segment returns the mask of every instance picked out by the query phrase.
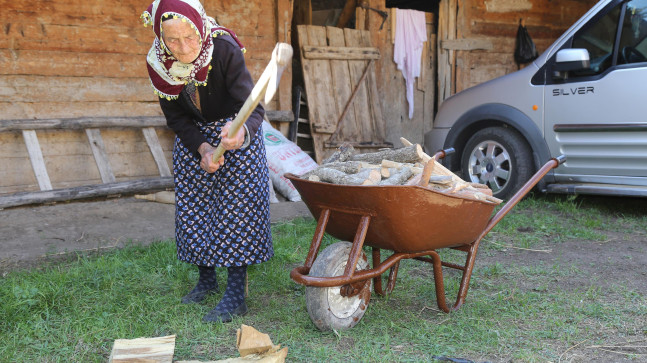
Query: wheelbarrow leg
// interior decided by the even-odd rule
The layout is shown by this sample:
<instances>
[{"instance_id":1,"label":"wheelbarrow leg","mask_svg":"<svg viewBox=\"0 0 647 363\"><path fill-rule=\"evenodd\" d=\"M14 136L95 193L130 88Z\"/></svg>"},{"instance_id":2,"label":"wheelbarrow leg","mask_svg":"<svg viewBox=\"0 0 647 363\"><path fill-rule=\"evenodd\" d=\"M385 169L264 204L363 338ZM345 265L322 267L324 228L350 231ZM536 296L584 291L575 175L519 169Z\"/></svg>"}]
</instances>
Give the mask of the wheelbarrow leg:
<instances>
[{"instance_id":1,"label":"wheelbarrow leg","mask_svg":"<svg viewBox=\"0 0 647 363\"><path fill-rule=\"evenodd\" d=\"M322 240L324 236L326 227L328 223L331 211L328 209L324 209L320 214L317 225L310 248L305 260L304 267L309 271L313 264L316 258L321 245Z\"/></svg>"},{"instance_id":2,"label":"wheelbarrow leg","mask_svg":"<svg viewBox=\"0 0 647 363\"><path fill-rule=\"evenodd\" d=\"M461 249L467 252L465 265L462 266L449 263L442 262L439 254L435 251L431 251L429 254L433 268L435 288L438 308L447 313L458 310L462 305L466 298L471 276L473 270L478 242L471 244L468 249ZM447 305L445 294L442 266L446 266L464 271L463 272L456 301L450 308Z\"/></svg>"},{"instance_id":3,"label":"wheelbarrow leg","mask_svg":"<svg viewBox=\"0 0 647 363\"><path fill-rule=\"evenodd\" d=\"M382 279L381 275L376 276L373 280L373 284L375 293L381 296L384 296L391 293L394 287L397 277L399 266L399 260L391 266L388 279L386 291L383 290L382 285ZM373 268L375 269L381 263L380 250L381 249L373 247L372 250L372 254Z\"/></svg>"}]
</instances>

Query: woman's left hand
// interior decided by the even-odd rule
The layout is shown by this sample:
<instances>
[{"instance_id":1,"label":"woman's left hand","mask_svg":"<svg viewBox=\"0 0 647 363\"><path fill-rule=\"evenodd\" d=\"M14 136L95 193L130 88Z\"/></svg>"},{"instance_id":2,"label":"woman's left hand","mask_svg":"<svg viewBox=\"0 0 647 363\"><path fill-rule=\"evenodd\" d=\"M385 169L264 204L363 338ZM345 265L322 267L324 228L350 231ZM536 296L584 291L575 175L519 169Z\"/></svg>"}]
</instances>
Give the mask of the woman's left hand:
<instances>
[{"instance_id":1,"label":"woman's left hand","mask_svg":"<svg viewBox=\"0 0 647 363\"><path fill-rule=\"evenodd\" d=\"M220 143L225 150L232 150L239 149L243 145L245 138L245 127L240 127L236 135L232 137L229 136L229 130L231 126L231 121L228 121L223 127L220 135L221 139Z\"/></svg>"}]
</instances>

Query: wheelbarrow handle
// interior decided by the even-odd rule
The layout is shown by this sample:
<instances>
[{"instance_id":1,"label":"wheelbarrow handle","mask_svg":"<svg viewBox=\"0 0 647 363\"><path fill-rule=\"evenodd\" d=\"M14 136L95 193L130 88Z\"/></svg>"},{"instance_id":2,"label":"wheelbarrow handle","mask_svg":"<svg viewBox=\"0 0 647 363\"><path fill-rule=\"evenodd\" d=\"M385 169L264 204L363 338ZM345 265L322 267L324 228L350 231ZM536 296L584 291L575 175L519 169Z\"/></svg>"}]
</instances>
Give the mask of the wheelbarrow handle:
<instances>
[{"instance_id":1,"label":"wheelbarrow handle","mask_svg":"<svg viewBox=\"0 0 647 363\"><path fill-rule=\"evenodd\" d=\"M455 151L456 150L452 147L450 148L449 148L442 150L439 151L433 156L434 160L438 160L443 158L450 154L454 153Z\"/></svg>"},{"instance_id":2,"label":"wheelbarrow handle","mask_svg":"<svg viewBox=\"0 0 647 363\"><path fill-rule=\"evenodd\" d=\"M484 230L478 238L477 241L479 241L526 195L548 172L562 164L566 161L566 155L561 155L551 159L538 170L505 204L490 220Z\"/></svg>"}]
</instances>

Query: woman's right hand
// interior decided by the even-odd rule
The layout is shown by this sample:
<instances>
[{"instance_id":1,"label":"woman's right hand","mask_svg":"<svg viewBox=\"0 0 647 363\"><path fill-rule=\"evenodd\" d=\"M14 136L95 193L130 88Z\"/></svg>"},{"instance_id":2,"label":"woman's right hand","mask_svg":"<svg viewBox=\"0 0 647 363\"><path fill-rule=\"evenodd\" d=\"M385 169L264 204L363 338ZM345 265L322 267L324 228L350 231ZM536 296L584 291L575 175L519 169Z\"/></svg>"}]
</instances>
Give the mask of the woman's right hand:
<instances>
[{"instance_id":1,"label":"woman's right hand","mask_svg":"<svg viewBox=\"0 0 647 363\"><path fill-rule=\"evenodd\" d=\"M224 163L224 155L220 157L219 161L213 162L212 160L212 156L216 148L205 142L200 145L198 149L199 154L200 152L201 158L200 167L207 172L212 173L218 170Z\"/></svg>"}]
</instances>

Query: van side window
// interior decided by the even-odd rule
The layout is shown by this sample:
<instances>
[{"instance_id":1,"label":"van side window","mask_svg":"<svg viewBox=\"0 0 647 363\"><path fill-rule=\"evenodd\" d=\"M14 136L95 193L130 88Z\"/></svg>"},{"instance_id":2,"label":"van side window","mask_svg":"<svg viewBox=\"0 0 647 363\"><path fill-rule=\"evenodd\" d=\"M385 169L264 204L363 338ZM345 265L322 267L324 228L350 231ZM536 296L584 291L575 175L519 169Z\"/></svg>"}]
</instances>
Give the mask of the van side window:
<instances>
[{"instance_id":1,"label":"van side window","mask_svg":"<svg viewBox=\"0 0 647 363\"><path fill-rule=\"evenodd\" d=\"M612 65L614 44L617 32L619 18L622 5L615 7L596 22L589 24L574 36L572 44L572 48L584 48L588 50L590 58L590 69L581 71L571 72L573 76L588 76L602 73Z\"/></svg>"},{"instance_id":2,"label":"van side window","mask_svg":"<svg viewBox=\"0 0 647 363\"><path fill-rule=\"evenodd\" d=\"M624 19L622 26L619 48L618 64L623 64L643 62L647 61L647 0L632 0L627 3Z\"/></svg>"}]
</instances>

